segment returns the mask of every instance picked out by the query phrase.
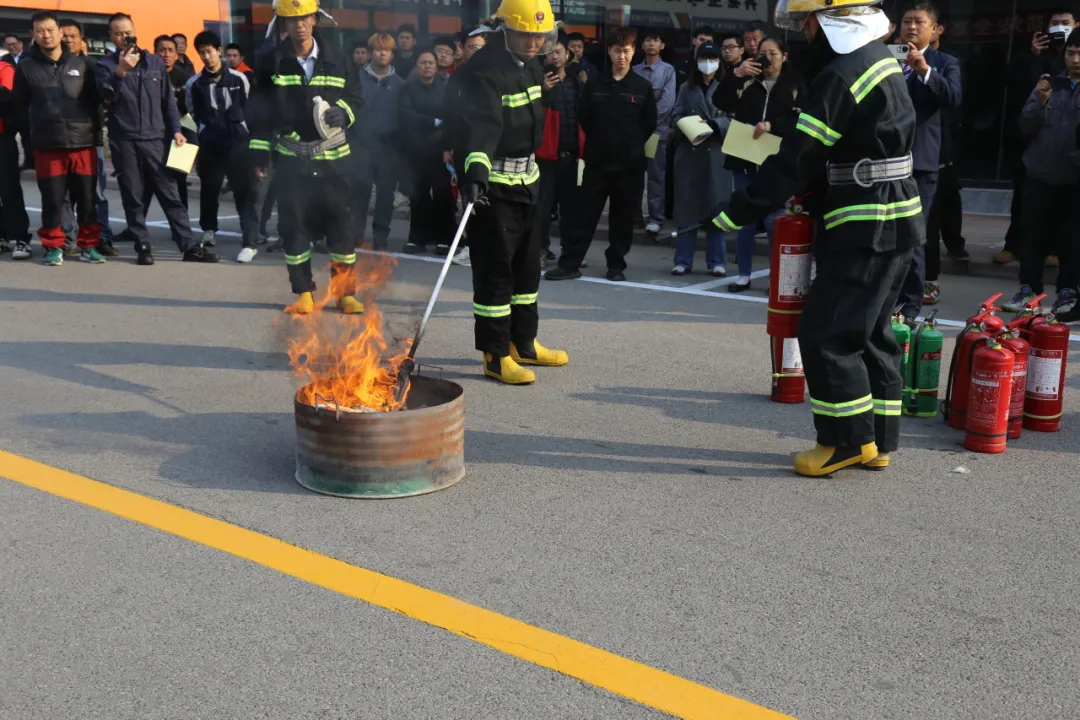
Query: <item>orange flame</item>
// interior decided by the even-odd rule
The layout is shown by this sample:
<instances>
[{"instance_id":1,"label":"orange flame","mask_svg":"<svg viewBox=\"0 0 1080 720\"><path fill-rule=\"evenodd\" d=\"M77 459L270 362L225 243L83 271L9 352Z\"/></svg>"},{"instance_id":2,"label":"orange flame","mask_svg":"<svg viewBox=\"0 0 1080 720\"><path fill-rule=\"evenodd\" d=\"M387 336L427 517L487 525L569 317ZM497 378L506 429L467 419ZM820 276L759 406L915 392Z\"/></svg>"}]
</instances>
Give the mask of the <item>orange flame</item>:
<instances>
[{"instance_id":1,"label":"orange flame","mask_svg":"<svg viewBox=\"0 0 1080 720\"><path fill-rule=\"evenodd\" d=\"M412 341L394 342L398 347L392 349L384 331L384 317L373 297L385 287L396 262L384 255L358 254L356 264L350 270L333 275L327 292L316 300L316 312L306 315L285 315L287 351L292 370L302 384L295 397L301 402L312 406L321 404L344 409L384 411L399 410L406 404L395 399L399 369ZM347 316L336 311L337 300L344 295L353 295L357 284L365 301L365 313Z\"/></svg>"}]
</instances>

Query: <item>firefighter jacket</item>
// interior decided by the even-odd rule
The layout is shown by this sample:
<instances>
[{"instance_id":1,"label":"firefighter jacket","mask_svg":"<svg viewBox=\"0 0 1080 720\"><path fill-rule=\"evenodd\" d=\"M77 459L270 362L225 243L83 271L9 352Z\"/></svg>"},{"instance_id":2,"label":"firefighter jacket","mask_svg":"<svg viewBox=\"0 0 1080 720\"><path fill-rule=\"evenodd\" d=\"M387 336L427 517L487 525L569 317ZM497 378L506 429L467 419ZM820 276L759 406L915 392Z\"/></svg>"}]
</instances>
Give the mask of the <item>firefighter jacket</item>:
<instances>
[{"instance_id":1,"label":"firefighter jacket","mask_svg":"<svg viewBox=\"0 0 1080 720\"><path fill-rule=\"evenodd\" d=\"M543 70L536 58L521 62L508 50L501 37L491 41L454 74L454 83L461 91L461 105L454 121L455 153L468 181L487 184L489 197L532 203L537 201L539 170L533 155L542 144L544 129Z\"/></svg>"},{"instance_id":2,"label":"firefighter jacket","mask_svg":"<svg viewBox=\"0 0 1080 720\"><path fill-rule=\"evenodd\" d=\"M344 109L349 127L354 123L363 105L361 86L354 62L316 32L313 37L317 48L313 72L309 80L295 53L291 41L285 40L261 56L256 67L256 80L249 105L253 108L248 116L251 135L249 144L255 167L267 167L272 151L278 158L296 156L294 152L278 141L278 137L301 143L319 143L322 139L315 125L313 113L313 98L318 96L331 105ZM351 153L347 144L317 153L311 159L317 168L344 175L349 169L333 161L343 159Z\"/></svg>"},{"instance_id":3,"label":"firefighter jacket","mask_svg":"<svg viewBox=\"0 0 1080 720\"><path fill-rule=\"evenodd\" d=\"M925 228L916 181L913 177L877 182L831 184L826 180L828 164L847 164L905 158L911 153L916 127L916 115L900 65L883 43L873 42L848 54L840 56L827 47L827 63L816 76L801 106L795 130L784 137L778 154L766 160L747 190L733 194L729 209L712 221L723 231L733 231L756 221L784 205L788 199L812 189L820 190L820 215L825 234L818 236L818 251L869 249L877 251L901 250L922 245L925 241Z\"/></svg>"}]
</instances>

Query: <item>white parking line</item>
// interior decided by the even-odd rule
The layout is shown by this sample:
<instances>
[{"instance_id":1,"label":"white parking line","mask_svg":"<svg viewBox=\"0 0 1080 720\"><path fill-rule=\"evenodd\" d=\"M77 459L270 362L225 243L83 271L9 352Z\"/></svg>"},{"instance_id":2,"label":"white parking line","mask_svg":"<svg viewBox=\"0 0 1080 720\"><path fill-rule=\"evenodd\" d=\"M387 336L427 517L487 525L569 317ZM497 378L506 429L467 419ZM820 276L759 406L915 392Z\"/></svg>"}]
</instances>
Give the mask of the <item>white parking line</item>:
<instances>
[{"instance_id":1,"label":"white parking line","mask_svg":"<svg viewBox=\"0 0 1080 720\"><path fill-rule=\"evenodd\" d=\"M718 292L713 292L710 288L726 286L737 278L726 278L720 281L713 281L681 287L656 284L624 281L615 283L603 278L582 276L581 281L615 287L621 287L700 297L720 298L756 304L767 304L768 298L758 296ZM431 256L400 253L384 253L394 258L440 264L444 262L444 258ZM959 328L965 327L965 322L941 318L937 318L936 323L944 327ZM157 228L168 228L167 221L149 221L146 225ZM243 237L239 232L218 230L217 235L236 237ZM751 278L759 278L768 275L768 269L752 273ZM1071 342L1080 342L1080 335L1070 335ZM41 212L38 208L26 207L28 211ZM122 220L110 218L110 221L126 222ZM368 250L360 252L375 253Z\"/></svg>"}]
</instances>

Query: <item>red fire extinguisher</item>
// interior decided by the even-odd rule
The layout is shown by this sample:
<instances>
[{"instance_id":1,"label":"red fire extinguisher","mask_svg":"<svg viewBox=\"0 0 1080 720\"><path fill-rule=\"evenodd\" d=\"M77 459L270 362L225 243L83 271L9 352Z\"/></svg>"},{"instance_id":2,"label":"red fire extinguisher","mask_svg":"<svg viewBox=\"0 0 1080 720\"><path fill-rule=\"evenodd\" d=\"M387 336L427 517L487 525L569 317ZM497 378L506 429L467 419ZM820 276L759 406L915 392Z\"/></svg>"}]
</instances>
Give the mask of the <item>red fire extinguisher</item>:
<instances>
[{"instance_id":1,"label":"red fire extinguisher","mask_svg":"<svg viewBox=\"0 0 1080 720\"><path fill-rule=\"evenodd\" d=\"M1022 432L1027 374L1030 349L1030 344L1022 338L1010 333L1004 333L999 337L999 341L1003 348L1013 353L1014 360L1010 406L1008 420L1008 439L1020 439Z\"/></svg>"},{"instance_id":2,"label":"red fire extinguisher","mask_svg":"<svg viewBox=\"0 0 1080 720\"><path fill-rule=\"evenodd\" d=\"M961 430L965 429L972 362L972 356L978 343L996 336L1003 328L1003 321L993 313L1000 309L993 304L1002 294L998 293L985 301L981 306L979 312L968 319L964 328L957 337L949 371L945 399L942 404L942 412L949 426Z\"/></svg>"},{"instance_id":3,"label":"red fire extinguisher","mask_svg":"<svg viewBox=\"0 0 1080 720\"><path fill-rule=\"evenodd\" d=\"M966 415L964 447L972 451L986 453L1003 453L1006 448L1014 362L1013 352L1001 346L992 338L982 340L972 353L969 402Z\"/></svg>"},{"instance_id":4,"label":"red fire extinguisher","mask_svg":"<svg viewBox=\"0 0 1080 720\"><path fill-rule=\"evenodd\" d=\"M1055 432L1060 431L1063 405L1063 393L1070 334L1068 326L1058 322L1050 315L1047 321L1035 327L1032 332L1025 401L1023 427L1038 432Z\"/></svg>"},{"instance_id":5,"label":"red fire extinguisher","mask_svg":"<svg viewBox=\"0 0 1080 720\"><path fill-rule=\"evenodd\" d=\"M1041 301L1046 297L1045 293L1037 296L1027 304L1023 310L1007 323L1008 328L1018 334L1021 338L1030 343L1032 330L1046 321L1048 315L1040 306Z\"/></svg>"},{"instance_id":6,"label":"red fire extinguisher","mask_svg":"<svg viewBox=\"0 0 1080 720\"><path fill-rule=\"evenodd\" d=\"M799 345L797 338L771 338L772 354L772 385L771 400L775 402L796 404L804 402L805 396L805 378Z\"/></svg>"},{"instance_id":7,"label":"red fire extinguisher","mask_svg":"<svg viewBox=\"0 0 1080 720\"><path fill-rule=\"evenodd\" d=\"M771 258L767 329L767 335L776 338L795 338L811 280L812 244L814 223L812 218L805 214L785 214L777 217L774 224Z\"/></svg>"}]
</instances>

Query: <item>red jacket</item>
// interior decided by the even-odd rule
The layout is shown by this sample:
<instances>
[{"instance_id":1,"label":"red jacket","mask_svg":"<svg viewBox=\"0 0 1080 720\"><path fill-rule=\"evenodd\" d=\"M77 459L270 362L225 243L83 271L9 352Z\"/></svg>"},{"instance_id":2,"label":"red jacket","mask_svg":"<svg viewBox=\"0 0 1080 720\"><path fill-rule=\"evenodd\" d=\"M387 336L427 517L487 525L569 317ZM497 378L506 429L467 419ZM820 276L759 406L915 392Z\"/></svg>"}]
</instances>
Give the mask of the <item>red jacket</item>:
<instances>
[{"instance_id":1,"label":"red jacket","mask_svg":"<svg viewBox=\"0 0 1080 720\"><path fill-rule=\"evenodd\" d=\"M548 160L559 160L558 150L559 146L561 116L557 110L550 108L545 108L545 125L542 143L535 154L537 158ZM578 159L582 158L584 153L585 135L583 130L579 126L578 133Z\"/></svg>"},{"instance_id":2,"label":"red jacket","mask_svg":"<svg viewBox=\"0 0 1080 720\"><path fill-rule=\"evenodd\" d=\"M14 108L14 84L16 72L16 67L9 54L5 53L0 58L0 107L9 108ZM0 135L6 132L15 133L15 123L10 120L14 116L5 109L0 117Z\"/></svg>"}]
</instances>

